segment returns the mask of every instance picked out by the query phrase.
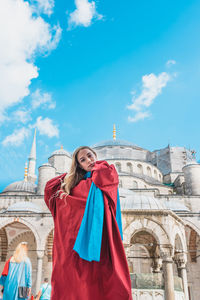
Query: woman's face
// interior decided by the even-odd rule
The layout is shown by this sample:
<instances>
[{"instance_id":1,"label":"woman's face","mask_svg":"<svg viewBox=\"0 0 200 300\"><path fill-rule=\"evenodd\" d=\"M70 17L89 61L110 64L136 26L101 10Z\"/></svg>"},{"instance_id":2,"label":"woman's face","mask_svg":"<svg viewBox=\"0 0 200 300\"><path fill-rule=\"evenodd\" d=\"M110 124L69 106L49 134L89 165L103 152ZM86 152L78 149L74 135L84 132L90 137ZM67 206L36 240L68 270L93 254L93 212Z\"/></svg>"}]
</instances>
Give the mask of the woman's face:
<instances>
[{"instance_id":1,"label":"woman's face","mask_svg":"<svg viewBox=\"0 0 200 300\"><path fill-rule=\"evenodd\" d=\"M97 159L95 154L89 149L85 148L85 149L80 150L77 155L77 159L79 164L81 168L85 170L86 172L91 171L95 164L96 160Z\"/></svg>"}]
</instances>

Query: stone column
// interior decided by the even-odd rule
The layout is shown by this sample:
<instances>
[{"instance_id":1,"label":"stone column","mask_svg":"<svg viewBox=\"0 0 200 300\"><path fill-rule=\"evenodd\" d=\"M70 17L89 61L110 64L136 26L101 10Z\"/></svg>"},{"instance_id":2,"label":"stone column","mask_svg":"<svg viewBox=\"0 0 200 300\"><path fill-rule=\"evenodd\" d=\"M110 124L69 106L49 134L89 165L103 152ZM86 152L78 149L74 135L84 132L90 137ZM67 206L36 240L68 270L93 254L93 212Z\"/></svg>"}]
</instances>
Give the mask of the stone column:
<instances>
[{"instance_id":1,"label":"stone column","mask_svg":"<svg viewBox=\"0 0 200 300\"><path fill-rule=\"evenodd\" d=\"M174 280L173 267L173 263L172 256L164 253L163 255L162 253L163 263L163 271L164 275L165 291L165 300L175 300L174 285Z\"/></svg>"},{"instance_id":2,"label":"stone column","mask_svg":"<svg viewBox=\"0 0 200 300\"><path fill-rule=\"evenodd\" d=\"M189 300L188 287L187 276L186 265L186 261L183 257L179 257L177 260L178 275L182 278L183 289L184 291L185 296L185 300Z\"/></svg>"},{"instance_id":3,"label":"stone column","mask_svg":"<svg viewBox=\"0 0 200 300\"><path fill-rule=\"evenodd\" d=\"M42 268L44 253L43 249L42 251L37 251L37 272L36 287L36 292L37 294L39 290L41 285L42 277Z\"/></svg>"},{"instance_id":4,"label":"stone column","mask_svg":"<svg viewBox=\"0 0 200 300\"><path fill-rule=\"evenodd\" d=\"M153 258L152 268L152 272L155 273L161 273L162 261L162 259L158 257L154 257L156 258Z\"/></svg>"}]
</instances>

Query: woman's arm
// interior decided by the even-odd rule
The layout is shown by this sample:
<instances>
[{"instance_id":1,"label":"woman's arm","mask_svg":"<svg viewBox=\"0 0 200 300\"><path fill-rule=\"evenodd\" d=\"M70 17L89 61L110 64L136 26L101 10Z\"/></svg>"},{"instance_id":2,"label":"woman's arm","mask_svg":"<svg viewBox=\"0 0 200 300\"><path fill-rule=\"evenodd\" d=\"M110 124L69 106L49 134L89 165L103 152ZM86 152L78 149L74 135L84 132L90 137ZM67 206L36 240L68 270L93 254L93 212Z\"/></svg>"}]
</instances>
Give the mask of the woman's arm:
<instances>
[{"instance_id":1,"label":"woman's arm","mask_svg":"<svg viewBox=\"0 0 200 300\"><path fill-rule=\"evenodd\" d=\"M58 191L60 190L61 184L66 174L66 173L52 179L47 182L45 187L44 194L44 199L47 206L51 212L53 217L55 216L56 210L56 199L58 196Z\"/></svg>"},{"instance_id":2,"label":"woman's arm","mask_svg":"<svg viewBox=\"0 0 200 300\"><path fill-rule=\"evenodd\" d=\"M119 182L118 179L118 175L116 170L113 164L109 165L106 161L97 161L95 164L94 168L92 170L92 181L94 182L96 186L103 190L103 189L107 189L106 190L110 188L117 187Z\"/></svg>"},{"instance_id":3,"label":"woman's arm","mask_svg":"<svg viewBox=\"0 0 200 300\"><path fill-rule=\"evenodd\" d=\"M92 180L98 188L102 190L108 197L110 203L113 207L115 212L116 211L117 201L117 190L119 181L118 180L118 175L116 170L113 164L109 165L106 161L97 161L95 164L94 168L92 170Z\"/></svg>"}]
</instances>

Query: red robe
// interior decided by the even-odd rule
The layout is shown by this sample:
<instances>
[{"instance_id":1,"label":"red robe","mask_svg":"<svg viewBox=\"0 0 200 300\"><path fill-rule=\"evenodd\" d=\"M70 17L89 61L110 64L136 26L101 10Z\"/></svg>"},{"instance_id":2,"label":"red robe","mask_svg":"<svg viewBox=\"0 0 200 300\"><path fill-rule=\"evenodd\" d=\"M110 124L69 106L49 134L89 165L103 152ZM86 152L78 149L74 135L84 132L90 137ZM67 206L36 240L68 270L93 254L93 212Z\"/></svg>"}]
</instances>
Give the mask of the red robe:
<instances>
[{"instance_id":1,"label":"red robe","mask_svg":"<svg viewBox=\"0 0 200 300\"><path fill-rule=\"evenodd\" d=\"M4 266L4 268L2 272L1 276L7 276L9 271L9 265L11 258L11 256L6 262Z\"/></svg>"},{"instance_id":2,"label":"red robe","mask_svg":"<svg viewBox=\"0 0 200 300\"><path fill-rule=\"evenodd\" d=\"M60 185L66 174L54 178L47 182L45 189L45 201L52 214L54 221L53 263L52 280L52 289L51 300L132 300L130 276L123 245L117 223L115 218L117 201L117 196L118 176L114 166L104 161L97 161L93 169L91 178L81 180L71 191L69 196L60 197ZM88 195L92 181L94 182L96 186L102 190L104 198L104 221L100 262L89 262L80 258L73 248L81 223Z\"/></svg>"}]
</instances>

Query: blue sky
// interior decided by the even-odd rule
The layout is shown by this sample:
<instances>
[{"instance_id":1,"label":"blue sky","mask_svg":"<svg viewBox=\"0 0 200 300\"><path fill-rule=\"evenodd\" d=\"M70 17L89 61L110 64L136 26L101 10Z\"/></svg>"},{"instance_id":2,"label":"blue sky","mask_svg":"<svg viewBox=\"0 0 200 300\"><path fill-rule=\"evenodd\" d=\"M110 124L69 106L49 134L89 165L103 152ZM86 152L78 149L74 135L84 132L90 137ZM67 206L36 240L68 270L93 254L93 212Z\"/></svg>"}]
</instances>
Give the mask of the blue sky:
<instances>
[{"instance_id":1,"label":"blue sky","mask_svg":"<svg viewBox=\"0 0 200 300\"><path fill-rule=\"evenodd\" d=\"M71 152L80 145L91 145L102 140L112 139L112 124L116 124L117 138L127 140L149 150L163 148L169 144L173 146L184 146L197 151L196 158L200 159L200 141L198 137L199 124L200 48L200 1L171 1L150 0L138 1L101 1L75 0L71 1L53 0L2 0L0 4L0 122L0 190L13 181L23 179L24 169L30 150L35 126L37 130L37 167L46 162L51 153L62 145Z\"/></svg>"}]
</instances>

